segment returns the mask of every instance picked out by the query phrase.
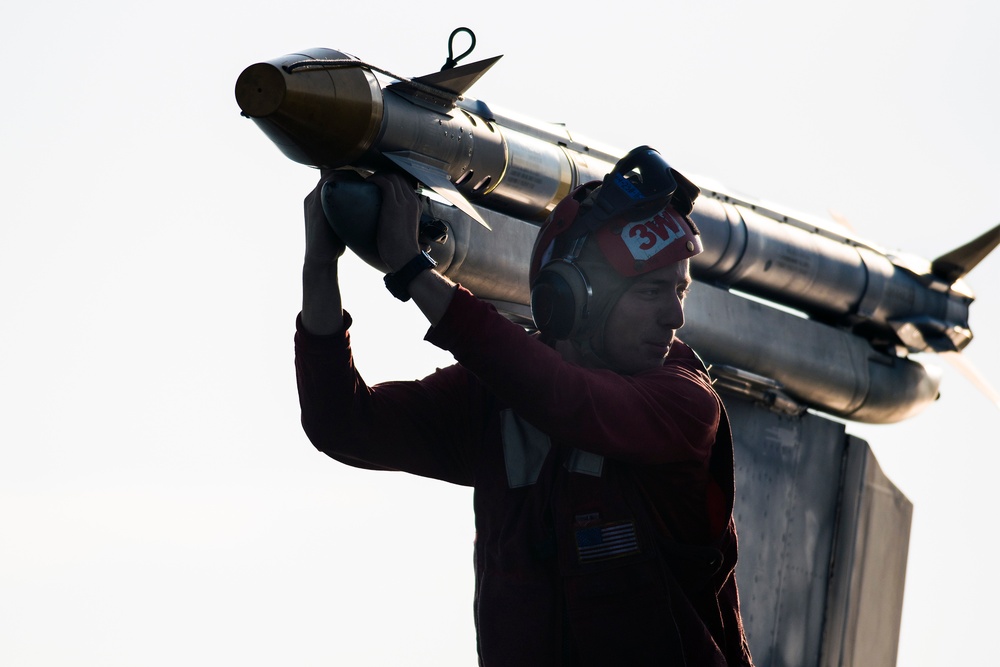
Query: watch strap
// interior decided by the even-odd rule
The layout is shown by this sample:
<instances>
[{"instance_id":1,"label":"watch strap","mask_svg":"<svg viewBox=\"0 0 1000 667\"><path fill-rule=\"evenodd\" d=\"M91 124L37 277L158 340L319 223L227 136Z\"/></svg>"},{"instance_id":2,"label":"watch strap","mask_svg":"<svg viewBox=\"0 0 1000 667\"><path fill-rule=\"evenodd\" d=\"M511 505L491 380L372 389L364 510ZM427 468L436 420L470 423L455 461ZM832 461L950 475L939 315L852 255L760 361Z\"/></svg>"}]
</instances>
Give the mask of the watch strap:
<instances>
[{"instance_id":1,"label":"watch strap","mask_svg":"<svg viewBox=\"0 0 1000 667\"><path fill-rule=\"evenodd\" d=\"M384 280L386 286L390 293L398 299L404 302L410 300L409 285L423 271L436 267L437 263L426 251L422 251L396 272L385 275Z\"/></svg>"}]
</instances>

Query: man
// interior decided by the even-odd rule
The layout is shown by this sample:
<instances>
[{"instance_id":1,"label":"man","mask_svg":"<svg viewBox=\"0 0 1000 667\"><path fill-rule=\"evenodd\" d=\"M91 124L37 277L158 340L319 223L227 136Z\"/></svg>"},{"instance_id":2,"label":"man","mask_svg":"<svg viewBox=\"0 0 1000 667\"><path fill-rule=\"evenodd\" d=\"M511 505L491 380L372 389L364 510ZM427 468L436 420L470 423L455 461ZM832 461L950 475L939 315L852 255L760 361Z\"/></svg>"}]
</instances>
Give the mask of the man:
<instances>
[{"instance_id":1,"label":"man","mask_svg":"<svg viewBox=\"0 0 1000 667\"><path fill-rule=\"evenodd\" d=\"M646 146L625 157L603 183L583 185L558 205L539 233L532 259L532 312L541 334L531 335L434 270L418 242L419 200L403 178L390 175L370 177L383 191L378 233L379 254L391 271L385 283L396 296L415 301L431 324L426 340L453 353L458 363L418 381L366 386L354 366L347 332L352 320L341 308L336 261L345 249L322 215L319 185L306 200L307 249L303 276L303 305L296 338L296 361L303 427L317 449L353 467L404 471L473 487L477 534L475 614L481 665L752 665L743 631L734 575L737 547L732 515L733 479L732 443L725 411L699 358L674 336L683 323L683 301L690 285L689 258L701 251L701 240L688 215L698 190Z\"/></svg>"}]
</instances>

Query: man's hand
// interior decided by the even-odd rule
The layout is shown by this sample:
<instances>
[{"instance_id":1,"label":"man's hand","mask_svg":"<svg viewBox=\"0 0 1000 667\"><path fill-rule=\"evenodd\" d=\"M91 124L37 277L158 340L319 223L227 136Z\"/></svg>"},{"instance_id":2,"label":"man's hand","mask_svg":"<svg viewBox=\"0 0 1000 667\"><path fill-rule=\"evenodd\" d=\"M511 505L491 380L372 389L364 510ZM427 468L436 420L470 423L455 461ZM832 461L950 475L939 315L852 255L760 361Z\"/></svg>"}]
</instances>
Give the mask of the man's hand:
<instances>
[{"instance_id":1,"label":"man's hand","mask_svg":"<svg viewBox=\"0 0 1000 667\"><path fill-rule=\"evenodd\" d=\"M337 172L324 172L314 189L304 199L305 235L305 255L302 275L303 279L302 324L308 332L318 335L335 334L343 328L343 312L337 271L339 257L344 253L346 246L333 230L323 210L321 199L322 188L325 183L341 177Z\"/></svg>"},{"instance_id":2,"label":"man's hand","mask_svg":"<svg viewBox=\"0 0 1000 667\"><path fill-rule=\"evenodd\" d=\"M307 195L304 201L305 233L305 263L320 266L325 266L336 263L340 256L344 253L346 246L333 230L323 210L321 194L324 183L337 181L340 175L337 171L323 171L321 178L314 189Z\"/></svg>"},{"instance_id":3,"label":"man's hand","mask_svg":"<svg viewBox=\"0 0 1000 667\"><path fill-rule=\"evenodd\" d=\"M378 249L381 258L391 272L397 272L421 251L419 239L419 223L422 205L407 177L394 173L372 175L367 180L379 186L382 195L377 237ZM409 285L409 294L433 326L437 325L446 311L454 294L456 285L446 277L433 270L426 270L419 274Z\"/></svg>"},{"instance_id":4,"label":"man's hand","mask_svg":"<svg viewBox=\"0 0 1000 667\"><path fill-rule=\"evenodd\" d=\"M377 243L380 256L391 272L397 271L421 251L418 239L421 203L413 188L412 183L403 175L393 172L373 174L367 181L377 185L381 191L381 206L378 226Z\"/></svg>"}]
</instances>

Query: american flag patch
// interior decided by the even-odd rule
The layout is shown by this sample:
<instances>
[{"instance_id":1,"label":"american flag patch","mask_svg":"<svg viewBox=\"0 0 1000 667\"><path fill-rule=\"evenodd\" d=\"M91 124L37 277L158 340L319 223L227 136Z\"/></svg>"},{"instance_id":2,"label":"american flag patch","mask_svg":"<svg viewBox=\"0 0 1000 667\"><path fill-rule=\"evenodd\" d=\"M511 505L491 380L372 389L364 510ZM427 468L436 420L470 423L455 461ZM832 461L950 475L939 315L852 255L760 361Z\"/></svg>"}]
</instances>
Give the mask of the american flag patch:
<instances>
[{"instance_id":1,"label":"american flag patch","mask_svg":"<svg viewBox=\"0 0 1000 667\"><path fill-rule=\"evenodd\" d=\"M636 554L640 551L634 522L629 521L601 526L583 528L576 530L576 538L579 560L582 563L594 562Z\"/></svg>"}]
</instances>

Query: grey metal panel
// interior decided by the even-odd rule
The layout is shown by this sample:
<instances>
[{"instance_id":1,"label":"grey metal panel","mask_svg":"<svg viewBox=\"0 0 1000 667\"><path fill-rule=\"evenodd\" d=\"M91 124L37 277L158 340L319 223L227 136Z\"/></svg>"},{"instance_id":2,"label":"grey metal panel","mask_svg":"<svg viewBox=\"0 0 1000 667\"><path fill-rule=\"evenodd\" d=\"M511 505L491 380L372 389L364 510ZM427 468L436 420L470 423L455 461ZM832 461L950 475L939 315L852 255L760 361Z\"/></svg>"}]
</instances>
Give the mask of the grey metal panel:
<instances>
[{"instance_id":1,"label":"grey metal panel","mask_svg":"<svg viewBox=\"0 0 1000 667\"><path fill-rule=\"evenodd\" d=\"M756 403L725 392L724 396L734 431L737 494L735 515L740 537L740 560L737 569L743 619L757 667L892 667L896 658L912 509L910 502L884 475L866 442L845 433L845 425L809 412L797 417L775 413Z\"/></svg>"},{"instance_id":2,"label":"grey metal panel","mask_svg":"<svg viewBox=\"0 0 1000 667\"><path fill-rule=\"evenodd\" d=\"M740 560L737 570L743 616L753 657L760 667L803 667L819 665L831 554L833 546L845 445L844 425L807 413L798 418L779 415L741 399L726 395L725 400L734 427L737 491L736 518L740 540Z\"/></svg>"},{"instance_id":3,"label":"grey metal panel","mask_svg":"<svg viewBox=\"0 0 1000 667\"><path fill-rule=\"evenodd\" d=\"M854 437L849 437L847 462L844 478L844 498L829 590L828 619L821 666L826 667L844 667L855 665L890 667L896 664L913 504L886 478L867 443Z\"/></svg>"}]
</instances>

